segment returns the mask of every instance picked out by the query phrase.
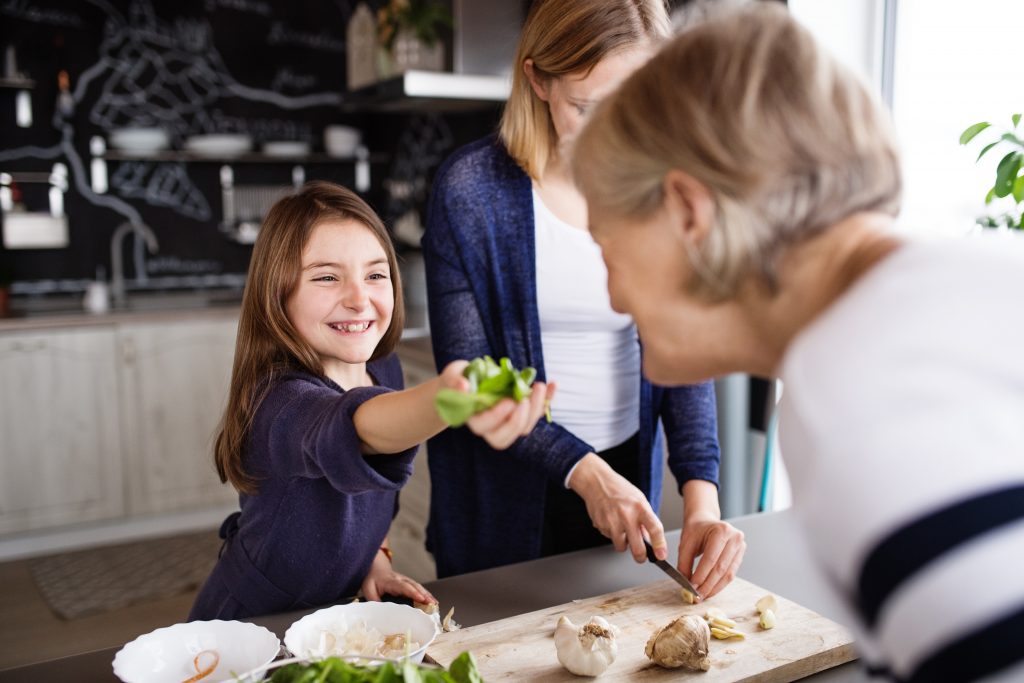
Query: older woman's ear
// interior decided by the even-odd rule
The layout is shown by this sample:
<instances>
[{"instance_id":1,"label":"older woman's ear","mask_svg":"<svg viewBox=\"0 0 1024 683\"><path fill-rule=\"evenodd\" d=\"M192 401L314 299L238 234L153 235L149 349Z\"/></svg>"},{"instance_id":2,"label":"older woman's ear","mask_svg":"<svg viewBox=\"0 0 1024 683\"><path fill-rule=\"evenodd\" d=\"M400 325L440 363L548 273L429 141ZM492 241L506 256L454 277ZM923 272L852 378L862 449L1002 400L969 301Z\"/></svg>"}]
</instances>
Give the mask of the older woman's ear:
<instances>
[{"instance_id":1,"label":"older woman's ear","mask_svg":"<svg viewBox=\"0 0 1024 683\"><path fill-rule=\"evenodd\" d=\"M670 169L665 175L663 182L665 205L672 222L672 229L676 231L678 239L695 247L701 245L707 237L714 222L715 212L715 203L711 193L707 186L692 176L679 169Z\"/></svg>"}]
</instances>

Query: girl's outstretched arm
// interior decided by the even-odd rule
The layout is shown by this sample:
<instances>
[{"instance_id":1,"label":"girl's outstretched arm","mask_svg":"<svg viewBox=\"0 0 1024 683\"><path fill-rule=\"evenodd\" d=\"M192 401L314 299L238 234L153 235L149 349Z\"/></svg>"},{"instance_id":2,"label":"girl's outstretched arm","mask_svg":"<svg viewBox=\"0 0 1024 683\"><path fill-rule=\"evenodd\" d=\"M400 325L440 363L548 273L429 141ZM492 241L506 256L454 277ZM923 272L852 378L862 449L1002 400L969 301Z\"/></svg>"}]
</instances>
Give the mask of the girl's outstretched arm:
<instances>
[{"instance_id":1,"label":"girl's outstretched arm","mask_svg":"<svg viewBox=\"0 0 1024 683\"><path fill-rule=\"evenodd\" d=\"M442 431L447 426L437 414L434 403L437 392L444 387L468 392L469 384L462 373L468 361L460 360L449 363L438 377L406 390L387 393L368 400L357 409L353 417L353 422L366 454L395 453L409 449ZM488 410L471 417L465 426L486 440L493 448L504 449L531 430L545 410L545 405L554 395L555 385L535 381L530 399L517 403L511 399L504 399Z\"/></svg>"}]
</instances>

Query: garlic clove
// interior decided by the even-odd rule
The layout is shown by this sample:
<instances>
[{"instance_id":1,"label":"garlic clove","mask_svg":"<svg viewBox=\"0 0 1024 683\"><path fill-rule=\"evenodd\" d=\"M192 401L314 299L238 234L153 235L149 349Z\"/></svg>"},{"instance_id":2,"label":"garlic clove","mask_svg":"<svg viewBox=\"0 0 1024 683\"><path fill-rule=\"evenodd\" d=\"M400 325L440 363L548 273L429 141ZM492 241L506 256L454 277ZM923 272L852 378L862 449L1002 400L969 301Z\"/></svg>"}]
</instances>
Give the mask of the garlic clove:
<instances>
[{"instance_id":1,"label":"garlic clove","mask_svg":"<svg viewBox=\"0 0 1024 683\"><path fill-rule=\"evenodd\" d=\"M756 609L759 613L763 613L764 611L769 609L778 614L778 606L776 598L773 594L767 594L758 600L755 605Z\"/></svg>"},{"instance_id":2,"label":"garlic clove","mask_svg":"<svg viewBox=\"0 0 1024 683\"><path fill-rule=\"evenodd\" d=\"M767 630L774 628L777 622L777 619L773 610L771 609L765 609L761 614L759 620L759 624L762 629Z\"/></svg>"}]
</instances>

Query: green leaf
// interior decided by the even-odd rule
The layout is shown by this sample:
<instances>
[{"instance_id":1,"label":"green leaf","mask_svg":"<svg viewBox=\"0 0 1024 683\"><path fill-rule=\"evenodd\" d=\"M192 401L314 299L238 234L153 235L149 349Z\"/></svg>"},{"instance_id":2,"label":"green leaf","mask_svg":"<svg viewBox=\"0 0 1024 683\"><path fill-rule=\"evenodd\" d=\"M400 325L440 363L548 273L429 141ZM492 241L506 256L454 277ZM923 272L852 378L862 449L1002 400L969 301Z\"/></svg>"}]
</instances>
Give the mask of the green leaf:
<instances>
[{"instance_id":1,"label":"green leaf","mask_svg":"<svg viewBox=\"0 0 1024 683\"><path fill-rule=\"evenodd\" d=\"M435 408L438 414L445 423L451 426L456 427L463 425L477 410L477 395L473 393L468 393L446 388L438 391L435 400Z\"/></svg>"},{"instance_id":2,"label":"green leaf","mask_svg":"<svg viewBox=\"0 0 1024 683\"><path fill-rule=\"evenodd\" d=\"M991 204L995 197L995 187L989 189L988 193L987 193L984 201L986 205Z\"/></svg>"},{"instance_id":3,"label":"green leaf","mask_svg":"<svg viewBox=\"0 0 1024 683\"><path fill-rule=\"evenodd\" d=\"M1020 113L1018 113L1011 116L1014 128L1017 128L1022 116Z\"/></svg>"},{"instance_id":4,"label":"green leaf","mask_svg":"<svg viewBox=\"0 0 1024 683\"><path fill-rule=\"evenodd\" d=\"M975 136L990 126L989 122L980 122L966 128L961 135L959 141L961 145L964 145L971 141Z\"/></svg>"},{"instance_id":5,"label":"green leaf","mask_svg":"<svg viewBox=\"0 0 1024 683\"><path fill-rule=\"evenodd\" d=\"M1015 201L1019 204L1024 201L1024 175L1022 175L1017 177L1014 183L1012 193Z\"/></svg>"},{"instance_id":6,"label":"green leaf","mask_svg":"<svg viewBox=\"0 0 1024 683\"><path fill-rule=\"evenodd\" d=\"M994 147L1000 143L998 141L987 144L978 155L976 159L976 163L990 150Z\"/></svg>"},{"instance_id":7,"label":"green leaf","mask_svg":"<svg viewBox=\"0 0 1024 683\"><path fill-rule=\"evenodd\" d=\"M483 683L483 680L478 670L476 661L472 653L467 651L462 653L453 661L449 667L449 672L456 683Z\"/></svg>"},{"instance_id":8,"label":"green leaf","mask_svg":"<svg viewBox=\"0 0 1024 683\"><path fill-rule=\"evenodd\" d=\"M1004 133L1001 137L1001 139L1012 143L1020 147L1024 147L1024 141L1023 141L1013 133Z\"/></svg>"},{"instance_id":9,"label":"green leaf","mask_svg":"<svg viewBox=\"0 0 1024 683\"><path fill-rule=\"evenodd\" d=\"M994 187L994 192L995 196L1000 198L1008 196L1012 192L1015 180L1020 169L1024 155L1020 152L1010 152L1000 161L997 167L997 175Z\"/></svg>"}]
</instances>

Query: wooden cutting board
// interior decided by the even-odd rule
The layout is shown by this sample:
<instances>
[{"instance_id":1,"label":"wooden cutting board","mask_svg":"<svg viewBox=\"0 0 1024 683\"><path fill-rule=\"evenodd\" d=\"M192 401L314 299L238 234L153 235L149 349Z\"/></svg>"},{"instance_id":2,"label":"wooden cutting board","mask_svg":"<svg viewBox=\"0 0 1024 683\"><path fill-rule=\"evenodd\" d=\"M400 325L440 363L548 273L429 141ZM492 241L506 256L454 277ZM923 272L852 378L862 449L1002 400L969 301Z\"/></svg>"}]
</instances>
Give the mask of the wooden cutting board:
<instances>
[{"instance_id":1,"label":"wooden cutting board","mask_svg":"<svg viewBox=\"0 0 1024 683\"><path fill-rule=\"evenodd\" d=\"M458 654L469 649L476 657L483 678L489 683L506 680L558 682L582 680L562 667L557 658L552 634L560 615L566 615L577 625L598 614L620 628L617 660L600 676L600 681L623 680L637 681L690 680L711 683L739 682L776 683L792 681L855 659L851 635L839 625L779 595L778 625L769 631L759 629L755 601L769 592L738 578L724 591L703 603L691 606L682 601L679 587L669 579L439 635L428 649L428 656L447 667ZM650 634L685 613L703 615L708 606L718 607L737 622L737 629L746 634L746 640L711 640L710 654L712 666L709 672L694 672L683 669L666 669L653 664L643 653Z\"/></svg>"}]
</instances>

